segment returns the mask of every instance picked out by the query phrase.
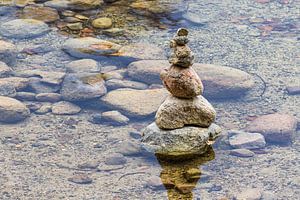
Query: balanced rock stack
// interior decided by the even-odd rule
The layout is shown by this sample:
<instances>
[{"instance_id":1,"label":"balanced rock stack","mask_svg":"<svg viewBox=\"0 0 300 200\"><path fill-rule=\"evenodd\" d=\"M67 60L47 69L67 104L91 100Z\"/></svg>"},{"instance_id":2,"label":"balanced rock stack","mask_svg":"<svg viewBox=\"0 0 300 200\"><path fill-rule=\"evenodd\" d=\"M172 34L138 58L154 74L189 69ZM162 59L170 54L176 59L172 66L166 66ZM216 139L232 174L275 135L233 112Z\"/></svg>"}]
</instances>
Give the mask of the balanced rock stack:
<instances>
[{"instance_id":1,"label":"balanced rock stack","mask_svg":"<svg viewBox=\"0 0 300 200\"><path fill-rule=\"evenodd\" d=\"M188 30L182 28L177 31L176 35L171 41L171 47L174 51L168 61L173 65L168 69L161 71L161 78L165 87L171 93L159 108L156 114L156 121L144 129L142 141L145 148L150 151L162 156L172 158L186 158L190 155L197 155L205 153L209 145L210 141L215 139L219 135L221 131L220 127L213 123L216 116L216 112L210 103L202 96L203 90L203 85L199 77L192 67L194 56L190 49L187 45L188 41Z\"/></svg>"}]
</instances>

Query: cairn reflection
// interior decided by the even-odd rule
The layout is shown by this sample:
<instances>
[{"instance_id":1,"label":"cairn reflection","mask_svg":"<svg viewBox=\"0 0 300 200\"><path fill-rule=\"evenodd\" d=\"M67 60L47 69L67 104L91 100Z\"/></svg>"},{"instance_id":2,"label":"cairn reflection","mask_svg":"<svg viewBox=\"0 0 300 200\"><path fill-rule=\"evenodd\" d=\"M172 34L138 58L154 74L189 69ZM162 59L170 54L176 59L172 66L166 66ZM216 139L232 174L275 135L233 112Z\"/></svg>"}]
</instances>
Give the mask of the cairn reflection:
<instances>
[{"instance_id":1,"label":"cairn reflection","mask_svg":"<svg viewBox=\"0 0 300 200\"><path fill-rule=\"evenodd\" d=\"M167 191L168 195L168 200L193 200L193 189L196 187L197 183L201 177L201 173L200 166L214 159L215 158L215 154L211 146L208 150L204 155L195 155L195 157L184 160L180 159L180 160L169 159L162 155L156 154L156 156L162 168L160 176L162 182Z\"/></svg>"}]
</instances>

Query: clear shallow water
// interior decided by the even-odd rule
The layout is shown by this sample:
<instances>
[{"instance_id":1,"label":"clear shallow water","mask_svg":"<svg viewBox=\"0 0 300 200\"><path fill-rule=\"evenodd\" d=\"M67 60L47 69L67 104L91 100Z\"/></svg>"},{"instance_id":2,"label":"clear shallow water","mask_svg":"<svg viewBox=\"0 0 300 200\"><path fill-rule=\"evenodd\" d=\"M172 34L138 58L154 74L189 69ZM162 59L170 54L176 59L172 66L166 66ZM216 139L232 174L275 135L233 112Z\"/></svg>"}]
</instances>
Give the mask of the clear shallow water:
<instances>
[{"instance_id":1,"label":"clear shallow water","mask_svg":"<svg viewBox=\"0 0 300 200\"><path fill-rule=\"evenodd\" d=\"M80 104L83 109L80 114L69 116L57 116L50 113L42 115L31 114L30 118L18 124L1 124L0 172L2 177L0 184L2 199L168 199L178 199L173 190L166 190L157 177L177 178L185 170L184 165L159 162L154 156L138 151L134 148L122 150L134 154L124 156L126 160L117 165L106 164L107 160L116 152L126 146L124 142L128 141L139 145L139 134L141 129L154 120L153 116L143 119L132 119L128 125L118 127L93 124L88 121L91 115L110 109L98 106L95 110L88 101ZM211 100L218 113L217 123L225 130L242 129L254 118L261 115L278 112L293 115L299 119L299 96L287 94L286 87L292 84L299 84L299 50L297 46L299 31L299 2L293 1L287 3L276 1L266 3L229 1L216 1L208 4L201 1L189 1L184 3L184 16L178 15L169 26L168 17L160 17L162 24L168 24L164 30L145 22L151 18L146 15L139 18L138 23L144 24L146 31L133 30L133 34L126 37L113 37L105 36L100 33L97 37L125 43L149 41L163 48L168 52L168 41L173 35L178 26L187 26L190 30L190 46L195 53L197 62L217 64L238 68L258 77L255 89L242 98L230 100ZM264 192L263 200L267 194L274 199L298 199L300 194L299 169L299 131L294 134L292 145L280 145L270 144L251 158L242 158L229 155L231 147L226 144L226 138L220 138L214 145L214 158L207 162L197 161L190 163L189 167L201 169L202 173L193 191L193 199L212 199L231 198L247 188L257 188ZM64 71L65 64L75 59L62 52L60 47L67 37L56 31L53 23L53 31L41 37L28 40L21 40L2 38L6 41L12 41L19 50L37 45L51 47L50 52L38 54L19 53L15 64L10 65L14 70L39 69L54 71ZM83 174L92 180L92 184L76 184L70 181L77 174ZM17 17L13 11L1 16L1 24ZM112 62L99 60L102 66L115 65L120 68L125 65L117 61ZM81 167L85 163L89 163L90 167ZM186 199L192 199L188 193Z\"/></svg>"}]
</instances>

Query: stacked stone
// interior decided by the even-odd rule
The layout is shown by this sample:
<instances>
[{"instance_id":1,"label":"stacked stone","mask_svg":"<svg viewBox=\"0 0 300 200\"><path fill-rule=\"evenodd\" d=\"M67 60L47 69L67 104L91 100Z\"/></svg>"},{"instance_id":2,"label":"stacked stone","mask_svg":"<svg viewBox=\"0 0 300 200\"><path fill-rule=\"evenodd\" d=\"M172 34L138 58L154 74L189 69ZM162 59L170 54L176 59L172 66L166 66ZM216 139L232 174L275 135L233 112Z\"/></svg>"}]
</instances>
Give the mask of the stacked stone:
<instances>
[{"instance_id":1,"label":"stacked stone","mask_svg":"<svg viewBox=\"0 0 300 200\"><path fill-rule=\"evenodd\" d=\"M159 128L164 129L172 129L181 128L187 125L194 125L202 127L209 127L215 119L216 113L214 109L208 101L202 96L203 90L203 85L201 80L195 71L192 67L194 56L190 49L187 45L188 41L188 31L182 28L177 31L177 33L171 41L171 46L174 50L169 60L172 65L169 69L164 70L160 75L164 85L171 94L160 107L156 115L156 123Z\"/></svg>"},{"instance_id":2,"label":"stacked stone","mask_svg":"<svg viewBox=\"0 0 300 200\"><path fill-rule=\"evenodd\" d=\"M143 134L142 142L145 148L150 151L160 155L175 159L180 158L188 158L188 155L202 154L206 152L211 140L214 140L221 132L220 127L213 123L216 116L216 112L210 103L202 96L203 90L203 85L200 78L192 67L194 56L187 44L189 42L188 37L188 30L180 28L175 36L171 41L171 48L174 50L169 60L172 65L161 72L161 78L164 85L170 93L170 94L159 108L156 114L154 122L144 129Z\"/></svg>"}]
</instances>

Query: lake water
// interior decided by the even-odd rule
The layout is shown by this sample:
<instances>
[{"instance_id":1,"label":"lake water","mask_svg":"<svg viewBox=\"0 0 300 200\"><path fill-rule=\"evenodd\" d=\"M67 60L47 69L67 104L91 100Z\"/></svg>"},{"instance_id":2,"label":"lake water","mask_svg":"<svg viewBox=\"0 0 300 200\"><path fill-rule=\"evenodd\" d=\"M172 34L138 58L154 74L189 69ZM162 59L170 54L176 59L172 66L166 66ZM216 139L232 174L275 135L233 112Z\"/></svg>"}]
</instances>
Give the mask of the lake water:
<instances>
[{"instance_id":1,"label":"lake water","mask_svg":"<svg viewBox=\"0 0 300 200\"><path fill-rule=\"evenodd\" d=\"M171 200L184 199L219 200L231 199L292 200L300 199L300 138L297 123L300 117L299 18L300 2L296 0L249 0L241 1L163 0L146 1L140 0L107 2L86 0L67 1L18 1L0 0L0 88L0 184L0 199L18 200L31 199L82 199L86 200L103 199L121 200L126 199L167 199ZM169 42L181 26L189 30L189 45L195 56L195 63L212 65L193 65L204 83L204 97L208 99L217 111L216 122L224 131L205 155L181 162L169 162L156 157L142 148L140 140L143 129L155 120L155 113L167 94L159 78L159 71L169 65L166 60L170 53ZM259 139L251 139L248 132L258 132ZM15 21L15 19L33 19L40 21ZM104 40L96 44L92 37ZM240 136L234 145L234 137ZM83 41L84 36L91 39ZM267 143L262 144L261 137Z\"/></svg>"}]
</instances>

